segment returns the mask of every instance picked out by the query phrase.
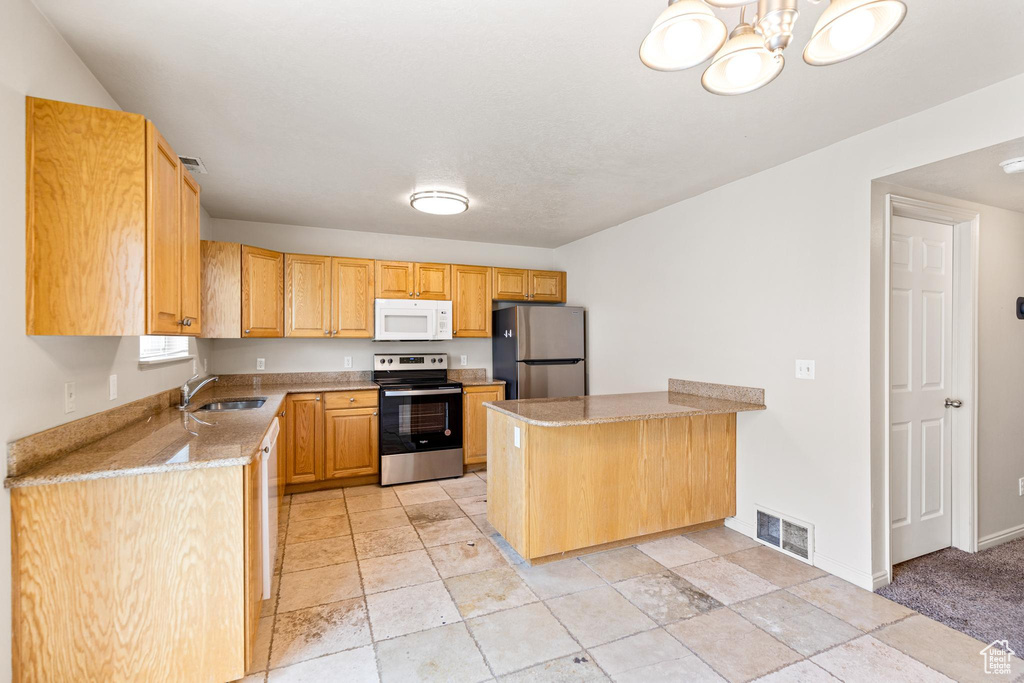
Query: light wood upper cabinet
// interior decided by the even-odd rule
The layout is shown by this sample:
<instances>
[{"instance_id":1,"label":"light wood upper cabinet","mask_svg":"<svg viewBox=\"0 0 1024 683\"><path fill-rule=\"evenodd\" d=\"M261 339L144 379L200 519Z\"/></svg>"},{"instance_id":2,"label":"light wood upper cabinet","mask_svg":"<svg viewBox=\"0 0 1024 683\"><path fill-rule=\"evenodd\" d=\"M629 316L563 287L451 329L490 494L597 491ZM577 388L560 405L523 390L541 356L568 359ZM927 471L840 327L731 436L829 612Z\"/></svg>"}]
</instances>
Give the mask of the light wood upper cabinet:
<instances>
[{"instance_id":1,"label":"light wood upper cabinet","mask_svg":"<svg viewBox=\"0 0 1024 683\"><path fill-rule=\"evenodd\" d=\"M552 271L500 268L494 268L493 285L494 292L493 296L495 300L531 301L546 302L566 302L566 280L565 273L560 271Z\"/></svg>"},{"instance_id":2,"label":"light wood upper cabinet","mask_svg":"<svg viewBox=\"0 0 1024 683\"><path fill-rule=\"evenodd\" d=\"M486 462L487 449L487 409L482 405L487 402L499 401L504 399L504 385L486 385L484 386L465 386L463 392L463 441L464 461L465 465L478 464Z\"/></svg>"},{"instance_id":3,"label":"light wood upper cabinet","mask_svg":"<svg viewBox=\"0 0 1024 683\"><path fill-rule=\"evenodd\" d=\"M28 97L26 101L27 219L26 228L26 333L38 335L91 335L200 334L199 219L199 186L185 172L176 154L154 125L138 115Z\"/></svg>"},{"instance_id":4,"label":"light wood upper cabinet","mask_svg":"<svg viewBox=\"0 0 1024 683\"><path fill-rule=\"evenodd\" d=\"M529 300L545 302L566 302L565 272L553 271L529 270Z\"/></svg>"},{"instance_id":5,"label":"light wood upper cabinet","mask_svg":"<svg viewBox=\"0 0 1024 683\"><path fill-rule=\"evenodd\" d=\"M182 268L181 317L188 323L184 331L188 335L202 336L201 275L200 222L200 206L201 188L188 171L182 166L181 173L181 193L182 207L181 212Z\"/></svg>"},{"instance_id":6,"label":"light wood upper cabinet","mask_svg":"<svg viewBox=\"0 0 1024 683\"><path fill-rule=\"evenodd\" d=\"M325 459L324 476L328 479L377 474L379 469L378 440L378 423L377 408L355 408L351 409L327 410L325 414Z\"/></svg>"},{"instance_id":7,"label":"light wood upper cabinet","mask_svg":"<svg viewBox=\"0 0 1024 683\"><path fill-rule=\"evenodd\" d=\"M492 303L492 276L490 267L452 265L453 295L453 337L491 337Z\"/></svg>"},{"instance_id":8,"label":"light wood upper cabinet","mask_svg":"<svg viewBox=\"0 0 1024 683\"><path fill-rule=\"evenodd\" d=\"M374 294L375 264L373 260L365 259L333 257L331 261L332 274L331 279L331 326L332 336L347 338L372 338L374 334Z\"/></svg>"},{"instance_id":9,"label":"light wood upper cabinet","mask_svg":"<svg viewBox=\"0 0 1024 683\"><path fill-rule=\"evenodd\" d=\"M239 338L241 334L241 253L242 245L238 243L210 241L203 240L200 245L201 257L201 294L202 338Z\"/></svg>"},{"instance_id":10,"label":"light wood upper cabinet","mask_svg":"<svg viewBox=\"0 0 1024 683\"><path fill-rule=\"evenodd\" d=\"M381 261L377 260L375 266L376 271L375 284L375 290L376 298L394 299L405 298L414 298L415 291L414 276L414 264L409 262Z\"/></svg>"},{"instance_id":11,"label":"light wood upper cabinet","mask_svg":"<svg viewBox=\"0 0 1024 683\"><path fill-rule=\"evenodd\" d=\"M284 255L278 252L242 245L242 286L241 299L242 337L283 337L284 330Z\"/></svg>"},{"instance_id":12,"label":"light wood upper cabinet","mask_svg":"<svg viewBox=\"0 0 1024 683\"><path fill-rule=\"evenodd\" d=\"M426 263L414 263L414 298L433 300L451 300L451 278L452 268L450 264Z\"/></svg>"},{"instance_id":13,"label":"light wood upper cabinet","mask_svg":"<svg viewBox=\"0 0 1024 683\"><path fill-rule=\"evenodd\" d=\"M500 268L493 268L493 299L498 300L527 300L529 292L529 271L522 269Z\"/></svg>"},{"instance_id":14,"label":"light wood upper cabinet","mask_svg":"<svg viewBox=\"0 0 1024 683\"><path fill-rule=\"evenodd\" d=\"M330 257L287 254L285 258L285 336L294 337L311 337L318 338L329 337L331 333L331 287L332 269Z\"/></svg>"},{"instance_id":15,"label":"light wood upper cabinet","mask_svg":"<svg viewBox=\"0 0 1024 683\"><path fill-rule=\"evenodd\" d=\"M293 484L315 482L323 479L324 413L321 393L314 394L290 394L287 399L285 416L286 444L285 484Z\"/></svg>"}]
</instances>

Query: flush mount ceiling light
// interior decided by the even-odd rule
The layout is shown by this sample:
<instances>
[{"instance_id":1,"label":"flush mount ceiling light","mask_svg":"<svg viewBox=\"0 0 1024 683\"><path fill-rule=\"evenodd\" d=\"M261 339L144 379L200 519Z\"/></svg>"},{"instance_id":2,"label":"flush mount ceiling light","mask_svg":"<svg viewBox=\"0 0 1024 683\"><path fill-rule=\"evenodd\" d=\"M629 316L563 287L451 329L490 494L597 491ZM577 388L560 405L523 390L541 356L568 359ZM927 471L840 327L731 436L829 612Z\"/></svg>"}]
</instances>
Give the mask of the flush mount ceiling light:
<instances>
[{"instance_id":1,"label":"flush mount ceiling light","mask_svg":"<svg viewBox=\"0 0 1024 683\"><path fill-rule=\"evenodd\" d=\"M659 17L640 46L640 59L648 67L665 72L693 67L713 57L701 80L706 89L714 94L727 95L747 93L766 85L778 76L784 65L783 53L792 41L795 25L799 16L799 0L757 0L757 16L750 25L744 21L744 8L756 0L671 0L669 6ZM866 52L893 33L906 15L906 5L900 0L831 0L816 24L813 34L802 55L808 64L819 66L834 64ZM741 8L740 22L725 42L725 26L711 8Z\"/></svg>"},{"instance_id":2,"label":"flush mount ceiling light","mask_svg":"<svg viewBox=\"0 0 1024 683\"><path fill-rule=\"evenodd\" d=\"M453 192L434 190L417 192L411 195L410 203L413 208L424 213L439 215L452 215L464 212L469 209L469 199L463 195Z\"/></svg>"},{"instance_id":3,"label":"flush mount ceiling light","mask_svg":"<svg viewBox=\"0 0 1024 683\"><path fill-rule=\"evenodd\" d=\"M726 39L727 27L702 0L670 0L669 5L658 17L651 30L641 43L639 55L642 62L650 68L662 71L673 71L693 67L707 60L722 46Z\"/></svg>"},{"instance_id":4,"label":"flush mount ceiling light","mask_svg":"<svg viewBox=\"0 0 1024 683\"><path fill-rule=\"evenodd\" d=\"M1018 157L1001 162L1000 166L1006 174L1024 173L1024 157Z\"/></svg>"}]
</instances>

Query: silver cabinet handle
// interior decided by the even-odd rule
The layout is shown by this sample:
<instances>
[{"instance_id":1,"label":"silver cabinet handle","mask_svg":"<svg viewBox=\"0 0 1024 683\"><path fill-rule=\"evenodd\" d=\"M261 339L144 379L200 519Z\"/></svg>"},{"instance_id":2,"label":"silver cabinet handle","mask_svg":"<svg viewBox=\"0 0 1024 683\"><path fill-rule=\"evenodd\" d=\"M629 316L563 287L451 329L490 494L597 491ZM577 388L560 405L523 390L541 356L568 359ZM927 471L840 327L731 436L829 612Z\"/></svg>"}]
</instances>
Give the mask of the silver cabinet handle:
<instances>
[{"instance_id":1,"label":"silver cabinet handle","mask_svg":"<svg viewBox=\"0 0 1024 683\"><path fill-rule=\"evenodd\" d=\"M371 414L374 416L377 416L377 411L375 411Z\"/></svg>"},{"instance_id":2,"label":"silver cabinet handle","mask_svg":"<svg viewBox=\"0 0 1024 683\"><path fill-rule=\"evenodd\" d=\"M355 400L355 398L354 397L350 397L350 402L354 402Z\"/></svg>"},{"instance_id":3,"label":"silver cabinet handle","mask_svg":"<svg viewBox=\"0 0 1024 683\"><path fill-rule=\"evenodd\" d=\"M315 396L315 401L320 401L322 397L318 396L316 398Z\"/></svg>"},{"instance_id":4,"label":"silver cabinet handle","mask_svg":"<svg viewBox=\"0 0 1024 683\"><path fill-rule=\"evenodd\" d=\"M448 388L446 389L432 389L410 390L387 391L383 392L385 397L398 396L414 396L433 395L458 394L462 392L462 390L458 388Z\"/></svg>"},{"instance_id":5,"label":"silver cabinet handle","mask_svg":"<svg viewBox=\"0 0 1024 683\"><path fill-rule=\"evenodd\" d=\"M337 334L337 330L332 330L331 333L332 337L333 336Z\"/></svg>"},{"instance_id":6,"label":"silver cabinet handle","mask_svg":"<svg viewBox=\"0 0 1024 683\"><path fill-rule=\"evenodd\" d=\"M252 331L250 329L246 329L245 331L244 329L244 334L248 334Z\"/></svg>"},{"instance_id":7,"label":"silver cabinet handle","mask_svg":"<svg viewBox=\"0 0 1024 683\"><path fill-rule=\"evenodd\" d=\"M945 400L945 407L959 408L962 407L962 401L957 399L947 398Z\"/></svg>"},{"instance_id":8,"label":"silver cabinet handle","mask_svg":"<svg viewBox=\"0 0 1024 683\"><path fill-rule=\"evenodd\" d=\"M330 333L330 331L328 330L324 330L324 335L329 335Z\"/></svg>"},{"instance_id":9,"label":"silver cabinet handle","mask_svg":"<svg viewBox=\"0 0 1024 683\"><path fill-rule=\"evenodd\" d=\"M409 297L413 297L413 292L410 292L408 293Z\"/></svg>"},{"instance_id":10,"label":"silver cabinet handle","mask_svg":"<svg viewBox=\"0 0 1024 683\"><path fill-rule=\"evenodd\" d=\"M271 449L269 448L271 447L267 446L262 449L264 453L269 453Z\"/></svg>"},{"instance_id":11,"label":"silver cabinet handle","mask_svg":"<svg viewBox=\"0 0 1024 683\"><path fill-rule=\"evenodd\" d=\"M286 411L281 411L279 414L280 417L284 417L286 415Z\"/></svg>"}]
</instances>

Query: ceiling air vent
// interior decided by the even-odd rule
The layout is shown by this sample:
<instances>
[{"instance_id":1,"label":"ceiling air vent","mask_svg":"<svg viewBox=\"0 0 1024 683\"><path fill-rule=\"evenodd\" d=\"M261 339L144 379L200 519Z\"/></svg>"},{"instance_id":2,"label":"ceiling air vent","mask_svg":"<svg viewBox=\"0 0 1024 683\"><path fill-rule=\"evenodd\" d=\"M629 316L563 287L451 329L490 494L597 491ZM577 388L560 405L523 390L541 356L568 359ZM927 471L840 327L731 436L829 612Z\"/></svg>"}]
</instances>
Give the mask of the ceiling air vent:
<instances>
[{"instance_id":1,"label":"ceiling air vent","mask_svg":"<svg viewBox=\"0 0 1024 683\"><path fill-rule=\"evenodd\" d=\"M179 155L179 158L187 170L193 174L207 174L208 172L205 166L200 158L196 157L183 156Z\"/></svg>"},{"instance_id":2,"label":"ceiling air vent","mask_svg":"<svg viewBox=\"0 0 1024 683\"><path fill-rule=\"evenodd\" d=\"M757 539L766 544L809 564L813 564L813 525L792 518L760 506L755 506L757 511Z\"/></svg>"}]
</instances>

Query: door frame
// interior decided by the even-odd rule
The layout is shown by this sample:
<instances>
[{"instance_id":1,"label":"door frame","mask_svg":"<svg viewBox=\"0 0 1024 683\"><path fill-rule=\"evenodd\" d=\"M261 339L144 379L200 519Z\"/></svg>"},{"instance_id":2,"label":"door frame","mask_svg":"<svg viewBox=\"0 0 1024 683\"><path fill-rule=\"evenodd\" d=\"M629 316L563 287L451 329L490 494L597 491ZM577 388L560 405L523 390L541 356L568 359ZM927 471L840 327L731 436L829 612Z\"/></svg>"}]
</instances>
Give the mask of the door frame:
<instances>
[{"instance_id":1,"label":"door frame","mask_svg":"<svg viewBox=\"0 0 1024 683\"><path fill-rule=\"evenodd\" d=\"M978 358L977 353L978 269L980 218L978 212L888 193L885 198L884 231L885 292L884 313L884 375L886 383L884 394L884 419L885 543L887 579L892 582L890 447L891 417L890 410L892 381L890 364L891 344L891 234L893 217L904 217L952 226L954 247L953 270L952 373L950 387L951 395L963 401L966 408L952 411L952 546L968 552L976 552L978 543L977 520L977 480Z\"/></svg>"}]
</instances>

